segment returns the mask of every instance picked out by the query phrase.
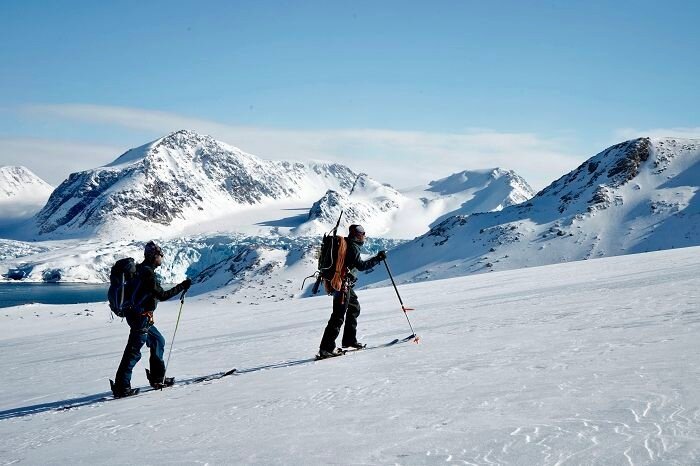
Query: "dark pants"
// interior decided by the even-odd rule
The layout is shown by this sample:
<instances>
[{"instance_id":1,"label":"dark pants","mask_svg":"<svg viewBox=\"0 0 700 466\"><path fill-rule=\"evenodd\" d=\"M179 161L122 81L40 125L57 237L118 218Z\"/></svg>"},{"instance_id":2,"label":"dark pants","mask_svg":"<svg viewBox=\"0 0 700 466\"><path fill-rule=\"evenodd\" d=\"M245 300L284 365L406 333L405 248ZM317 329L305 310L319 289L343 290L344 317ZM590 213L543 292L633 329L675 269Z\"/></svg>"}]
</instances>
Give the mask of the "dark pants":
<instances>
[{"instance_id":1,"label":"dark pants","mask_svg":"<svg viewBox=\"0 0 700 466\"><path fill-rule=\"evenodd\" d=\"M333 311L324 332L322 340L319 348L331 352L336 348L335 341L339 334L345 319L345 324L342 341L342 346L348 346L357 342L356 336L357 324L357 319L360 314L360 305L357 296L351 287L348 293L347 313L345 310L347 304L343 301L343 292L335 292L333 300Z\"/></svg>"},{"instance_id":2,"label":"dark pants","mask_svg":"<svg viewBox=\"0 0 700 466\"><path fill-rule=\"evenodd\" d=\"M141 349L145 343L150 350L150 359L149 357L151 378L154 380L162 379L165 373L165 364L163 360L163 356L165 347L165 339L155 326L148 324L148 317L137 316L131 319L126 317L131 329L129 336L115 379L115 385L121 387L129 387L133 369L137 363L141 358Z\"/></svg>"}]
</instances>

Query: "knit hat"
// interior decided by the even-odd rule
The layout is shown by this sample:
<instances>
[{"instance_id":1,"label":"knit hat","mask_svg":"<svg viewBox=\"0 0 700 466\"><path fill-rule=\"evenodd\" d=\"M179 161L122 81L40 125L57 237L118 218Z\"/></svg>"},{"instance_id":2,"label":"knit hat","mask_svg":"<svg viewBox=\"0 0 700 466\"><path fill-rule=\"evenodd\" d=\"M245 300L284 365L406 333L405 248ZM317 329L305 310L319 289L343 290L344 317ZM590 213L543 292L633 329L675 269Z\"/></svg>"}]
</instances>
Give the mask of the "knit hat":
<instances>
[{"instance_id":1,"label":"knit hat","mask_svg":"<svg viewBox=\"0 0 700 466\"><path fill-rule=\"evenodd\" d=\"M155 256L158 255L162 256L164 255L162 250L157 244L150 240L144 247L144 257L148 260L154 260Z\"/></svg>"}]
</instances>

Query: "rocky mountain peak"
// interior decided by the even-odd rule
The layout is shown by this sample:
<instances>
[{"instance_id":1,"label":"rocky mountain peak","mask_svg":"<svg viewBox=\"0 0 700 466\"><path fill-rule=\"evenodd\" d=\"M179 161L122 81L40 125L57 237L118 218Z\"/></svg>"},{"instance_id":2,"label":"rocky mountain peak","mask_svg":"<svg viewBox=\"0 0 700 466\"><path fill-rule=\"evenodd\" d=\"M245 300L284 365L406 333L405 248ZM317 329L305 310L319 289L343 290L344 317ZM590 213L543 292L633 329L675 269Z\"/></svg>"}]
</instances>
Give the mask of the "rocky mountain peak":
<instances>
[{"instance_id":1,"label":"rocky mountain peak","mask_svg":"<svg viewBox=\"0 0 700 466\"><path fill-rule=\"evenodd\" d=\"M143 146L128 151L106 166L73 174L59 186L36 218L40 235L77 236L118 229L129 235L148 234L149 230L188 224L202 217L211 218L241 207L323 193L328 189L338 189L345 186L355 175L349 168L338 165L318 164L263 160L212 138L187 130L180 130Z\"/></svg>"}]
</instances>

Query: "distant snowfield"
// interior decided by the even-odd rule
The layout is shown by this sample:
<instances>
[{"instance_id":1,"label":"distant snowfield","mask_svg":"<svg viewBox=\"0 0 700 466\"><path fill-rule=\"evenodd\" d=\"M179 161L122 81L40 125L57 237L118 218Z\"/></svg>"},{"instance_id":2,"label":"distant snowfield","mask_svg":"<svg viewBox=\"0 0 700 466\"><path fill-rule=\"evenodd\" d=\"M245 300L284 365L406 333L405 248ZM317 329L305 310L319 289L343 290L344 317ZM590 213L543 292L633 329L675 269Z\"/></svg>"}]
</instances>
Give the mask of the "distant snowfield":
<instances>
[{"instance_id":1,"label":"distant snowfield","mask_svg":"<svg viewBox=\"0 0 700 466\"><path fill-rule=\"evenodd\" d=\"M15 229L39 211L46 202L53 190L51 186L25 167L17 166L1 166L0 171L0 235L6 229Z\"/></svg>"},{"instance_id":2,"label":"distant snowfield","mask_svg":"<svg viewBox=\"0 0 700 466\"><path fill-rule=\"evenodd\" d=\"M409 315L423 341L361 352L326 361L295 364L314 355L329 313L330 297L251 305L239 304L218 292L186 301L168 373L182 379L236 367L244 373L213 382L148 393L132 399L93 402L108 391L108 379L114 375L129 329L118 321L110 322L106 305L27 306L0 310L0 371L4 375L0 395L0 458L3 464L245 464L631 464L699 464L700 453L700 248L695 247L492 273L400 286L405 303L417 309ZM408 335L408 326L391 287L358 291L363 308L359 326L359 337L372 345ZM156 323L170 344L179 302L162 303L157 312ZM134 384L143 387L146 352L134 371ZM82 407L61 411L48 410L74 398L82 399Z\"/></svg>"}]
</instances>

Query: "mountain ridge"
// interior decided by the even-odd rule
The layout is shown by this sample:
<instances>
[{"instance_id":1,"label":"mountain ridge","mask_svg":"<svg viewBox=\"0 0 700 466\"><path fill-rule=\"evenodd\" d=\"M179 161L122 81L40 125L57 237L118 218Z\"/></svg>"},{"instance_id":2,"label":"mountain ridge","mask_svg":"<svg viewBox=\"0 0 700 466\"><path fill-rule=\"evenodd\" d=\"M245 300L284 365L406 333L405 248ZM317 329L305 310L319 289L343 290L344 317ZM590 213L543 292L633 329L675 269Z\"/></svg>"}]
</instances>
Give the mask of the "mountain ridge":
<instances>
[{"instance_id":1,"label":"mountain ridge","mask_svg":"<svg viewBox=\"0 0 700 466\"><path fill-rule=\"evenodd\" d=\"M398 247L390 256L400 281L417 281L547 264L657 250L700 245L700 201L696 194L700 189L700 140L669 138L638 138L612 146L590 158L574 170L555 181L526 202L499 211L451 216L423 235ZM370 281L383 282L383 278L376 276Z\"/></svg>"},{"instance_id":2,"label":"mountain ridge","mask_svg":"<svg viewBox=\"0 0 700 466\"><path fill-rule=\"evenodd\" d=\"M160 230L176 229L205 217L219 214L223 211L291 197L309 196L305 190L312 182L326 187L337 188L349 186L355 174L349 168L339 164L284 162L265 161L213 139L187 130L179 130L153 142L124 153L113 162L102 167L73 174L59 186L36 218L39 236L101 233L114 227L125 229L134 236L140 228ZM124 218L130 219L136 226L132 228Z\"/></svg>"}]
</instances>

